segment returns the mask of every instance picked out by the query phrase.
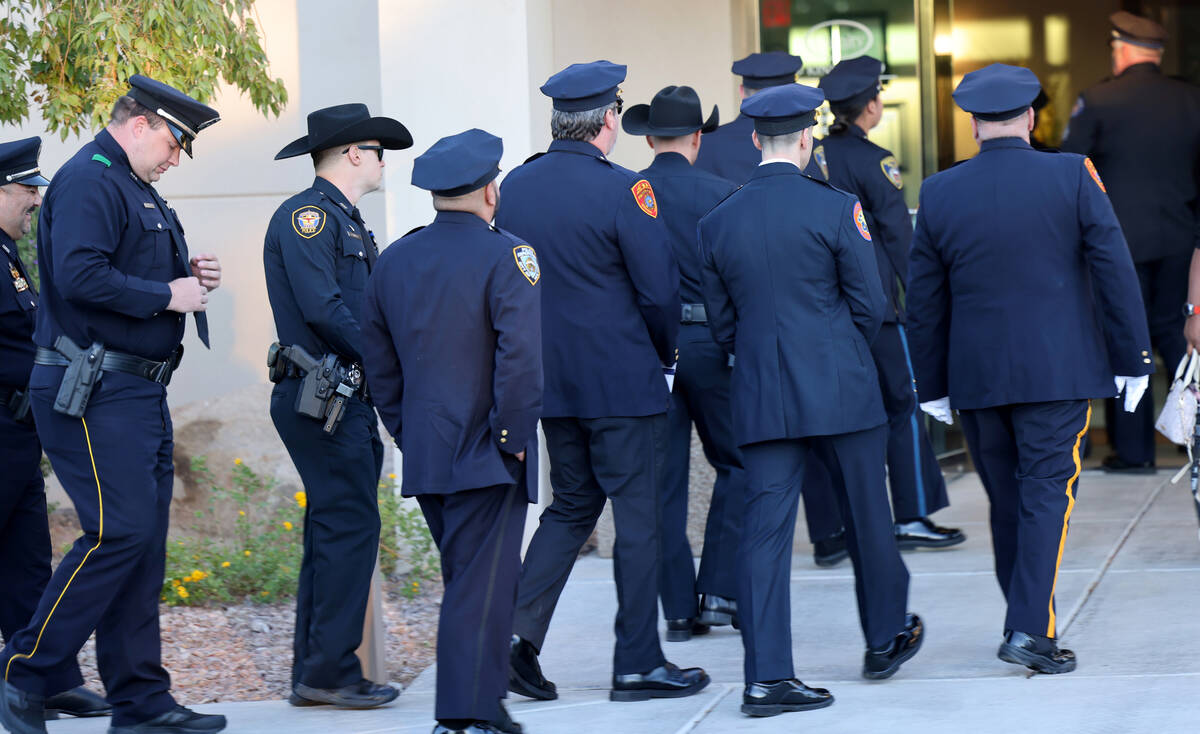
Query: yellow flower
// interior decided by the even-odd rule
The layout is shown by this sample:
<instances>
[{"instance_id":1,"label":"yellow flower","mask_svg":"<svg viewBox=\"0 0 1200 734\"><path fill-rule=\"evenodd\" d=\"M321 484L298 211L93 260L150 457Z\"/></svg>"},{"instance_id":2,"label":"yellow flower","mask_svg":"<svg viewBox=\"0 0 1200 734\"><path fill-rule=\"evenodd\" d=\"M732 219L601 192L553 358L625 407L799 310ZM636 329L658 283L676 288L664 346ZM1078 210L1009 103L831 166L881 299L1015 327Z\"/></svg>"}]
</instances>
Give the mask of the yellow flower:
<instances>
[{"instance_id":1,"label":"yellow flower","mask_svg":"<svg viewBox=\"0 0 1200 734\"><path fill-rule=\"evenodd\" d=\"M175 589L177 595L181 598L185 599L189 597L189 594L186 587L180 586Z\"/></svg>"},{"instance_id":2,"label":"yellow flower","mask_svg":"<svg viewBox=\"0 0 1200 734\"><path fill-rule=\"evenodd\" d=\"M394 480L398 477L395 473L389 473L387 478Z\"/></svg>"},{"instance_id":3,"label":"yellow flower","mask_svg":"<svg viewBox=\"0 0 1200 734\"><path fill-rule=\"evenodd\" d=\"M178 579L173 579L172 578L171 583L173 587L178 587L181 585L181 581Z\"/></svg>"},{"instance_id":4,"label":"yellow flower","mask_svg":"<svg viewBox=\"0 0 1200 734\"><path fill-rule=\"evenodd\" d=\"M183 546L184 544L184 542L182 541L177 541L177 543L179 546Z\"/></svg>"},{"instance_id":5,"label":"yellow flower","mask_svg":"<svg viewBox=\"0 0 1200 734\"><path fill-rule=\"evenodd\" d=\"M240 517L245 517L246 515L245 511L241 510L240 509L238 513Z\"/></svg>"},{"instance_id":6,"label":"yellow flower","mask_svg":"<svg viewBox=\"0 0 1200 734\"><path fill-rule=\"evenodd\" d=\"M193 581L200 581L207 578L208 574L202 570L196 569L192 572Z\"/></svg>"},{"instance_id":7,"label":"yellow flower","mask_svg":"<svg viewBox=\"0 0 1200 734\"><path fill-rule=\"evenodd\" d=\"M306 498L306 493L303 491L299 491L294 494L294 498L300 508L305 508L307 503Z\"/></svg>"},{"instance_id":8,"label":"yellow flower","mask_svg":"<svg viewBox=\"0 0 1200 734\"><path fill-rule=\"evenodd\" d=\"M229 568L231 565L230 561L226 561L221 564L222 569L223 568Z\"/></svg>"},{"instance_id":9,"label":"yellow flower","mask_svg":"<svg viewBox=\"0 0 1200 734\"><path fill-rule=\"evenodd\" d=\"M264 596L269 596L270 592L265 590L261 592L260 591L260 595L266 597Z\"/></svg>"},{"instance_id":10,"label":"yellow flower","mask_svg":"<svg viewBox=\"0 0 1200 734\"><path fill-rule=\"evenodd\" d=\"M249 550L244 550L243 555L247 557L250 557L251 555L251 551Z\"/></svg>"},{"instance_id":11,"label":"yellow flower","mask_svg":"<svg viewBox=\"0 0 1200 734\"><path fill-rule=\"evenodd\" d=\"M193 560L199 560L199 555L194 555L192 556Z\"/></svg>"},{"instance_id":12,"label":"yellow flower","mask_svg":"<svg viewBox=\"0 0 1200 734\"><path fill-rule=\"evenodd\" d=\"M293 524L289 521L285 521L282 526L286 529L284 530L290 531L294 528Z\"/></svg>"},{"instance_id":13,"label":"yellow flower","mask_svg":"<svg viewBox=\"0 0 1200 734\"><path fill-rule=\"evenodd\" d=\"M235 458L233 463L236 465L242 465L243 462L241 458Z\"/></svg>"}]
</instances>

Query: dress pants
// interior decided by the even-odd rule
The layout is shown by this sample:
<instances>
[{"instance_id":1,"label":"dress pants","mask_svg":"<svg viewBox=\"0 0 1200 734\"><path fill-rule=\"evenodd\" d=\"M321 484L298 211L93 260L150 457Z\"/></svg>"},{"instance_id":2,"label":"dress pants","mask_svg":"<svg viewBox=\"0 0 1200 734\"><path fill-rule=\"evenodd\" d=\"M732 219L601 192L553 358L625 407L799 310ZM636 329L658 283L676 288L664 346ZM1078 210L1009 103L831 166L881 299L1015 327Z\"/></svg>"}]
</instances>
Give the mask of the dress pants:
<instances>
[{"instance_id":1,"label":"dress pants","mask_svg":"<svg viewBox=\"0 0 1200 734\"><path fill-rule=\"evenodd\" d=\"M615 626L614 675L645 673L665 663L658 636L659 523L657 493L661 480L666 414L639 417L579 418L542 418L542 425L551 464L552 503L544 512L527 550L520 579L513 631L540 651L554 610L580 549L594 528L607 499L612 501L616 538L612 557L618 604Z\"/></svg>"},{"instance_id":2,"label":"dress pants","mask_svg":"<svg viewBox=\"0 0 1200 734\"><path fill-rule=\"evenodd\" d=\"M887 505L883 461L886 429L883 425L854 433L753 443L741 447L749 477L740 558L742 572L737 604L745 653L744 672L746 683L793 678L790 596L790 573L795 520L807 463L814 460L822 462L830 472L845 524L847 545L855 573L855 584L860 620L868 648L882 648L904 629L909 575L898 550Z\"/></svg>"},{"instance_id":3,"label":"dress pants","mask_svg":"<svg viewBox=\"0 0 1200 734\"><path fill-rule=\"evenodd\" d=\"M1007 405L959 412L968 447L990 501L990 521L997 579L1008 605L1004 629L1055 638L1056 634L1055 586L1065 544L1081 466L1079 448L1091 416L1090 404L1084 400Z\"/></svg>"},{"instance_id":4,"label":"dress pants","mask_svg":"<svg viewBox=\"0 0 1200 734\"><path fill-rule=\"evenodd\" d=\"M333 435L324 434L322 421L297 414L293 408L301 380L289 377L274 387L270 409L272 420L303 482L307 499L304 520L304 547L297 592L292 683L323 689L339 688L356 683L364 677L355 651L360 645L372 574L377 560L380 529L378 505L378 483L384 454L373 407L355 397L347 401L343 420Z\"/></svg>"},{"instance_id":5,"label":"dress pants","mask_svg":"<svg viewBox=\"0 0 1200 734\"><path fill-rule=\"evenodd\" d=\"M132 375L105 371L95 387L82 420L55 413L52 407L65 368L35 365L31 380L31 402L41 440L56 474L75 506L83 532L53 574L28 624L14 634L0 657L7 682L21 690L43 695L57 693L49 683L74 666L78 651L95 630L98 668L113 709L112 724L119 727L140 723L174 708L169 677L161 664L159 601L165 570L165 548L173 481L173 432L164 386Z\"/></svg>"},{"instance_id":6,"label":"dress pants","mask_svg":"<svg viewBox=\"0 0 1200 734\"><path fill-rule=\"evenodd\" d=\"M668 619L694 618L698 615L697 594L712 594L735 599L737 584L736 561L744 500L745 476L741 455L733 439L728 356L714 341L706 324L682 326L679 339L680 353L668 416L667 443L663 485L660 494L662 559L660 592L664 616ZM706 458L716 473L706 525L700 568L697 576L687 535L688 494L691 432L694 421Z\"/></svg>"},{"instance_id":7,"label":"dress pants","mask_svg":"<svg viewBox=\"0 0 1200 734\"><path fill-rule=\"evenodd\" d=\"M931 444L918 404L905 332L901 324L890 322L883 324L871 348L879 377L884 406L888 418L887 477L891 495L893 516L896 522L924 517L950 505L945 482ZM829 475L820 462L810 462L805 476L803 498L810 541L815 542L832 536L844 527Z\"/></svg>"}]
</instances>

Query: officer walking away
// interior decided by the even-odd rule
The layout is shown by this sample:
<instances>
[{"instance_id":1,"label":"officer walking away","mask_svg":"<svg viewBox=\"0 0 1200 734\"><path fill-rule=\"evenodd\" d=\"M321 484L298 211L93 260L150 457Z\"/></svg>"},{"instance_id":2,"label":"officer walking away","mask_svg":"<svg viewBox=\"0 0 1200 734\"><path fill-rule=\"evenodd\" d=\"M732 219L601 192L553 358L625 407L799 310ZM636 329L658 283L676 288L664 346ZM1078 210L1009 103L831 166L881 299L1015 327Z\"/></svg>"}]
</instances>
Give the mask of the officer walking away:
<instances>
[{"instance_id":1,"label":"officer walking away","mask_svg":"<svg viewBox=\"0 0 1200 734\"><path fill-rule=\"evenodd\" d=\"M1123 10L1110 16L1113 77L1084 91L1076 103L1061 149L1089 156L1105 184L1136 268L1152 345L1172 371L1185 354L1184 325L1196 311L1195 302L1188 299L1186 274L1200 233L1200 87L1164 76L1160 68L1167 34L1163 26ZM1131 415L1124 412L1111 400L1106 406L1106 423L1114 452L1102 462L1106 472L1154 473L1155 465L1154 401L1148 396Z\"/></svg>"},{"instance_id":2,"label":"officer walking away","mask_svg":"<svg viewBox=\"0 0 1200 734\"><path fill-rule=\"evenodd\" d=\"M180 221L152 185L178 163L181 150L190 156L197 133L220 119L217 112L169 86L141 75L133 75L130 89L115 102L108 125L63 165L47 189L37 232L42 288L34 337L37 346L29 386L37 432L56 474L74 504L83 532L55 570L27 624L11 636L0 658L4 674L0 707L0 724L19 734L43 733L47 696L72 677L79 649L95 631L98 668L113 707L110 734L212 732L225 728L225 716L199 714L177 704L171 696L169 674L162 668L158 617L173 480L173 436L165 389L181 358L186 313L194 313L198 337L208 347L207 294L221 284L221 267L214 254L189 255Z\"/></svg>"},{"instance_id":3,"label":"officer walking away","mask_svg":"<svg viewBox=\"0 0 1200 734\"><path fill-rule=\"evenodd\" d=\"M0 587L6 591L0 598L0 630L7 641L32 617L51 575L52 547L49 533L45 488L40 463L42 452L30 411L28 385L35 353L33 338L38 297L37 291L20 256L16 242L31 231L33 215L43 200L38 188L50 183L40 172L38 158L42 139L35 137L0 144L0 259L8 275L0 281L0 464L6 468L0 479ZM63 713L80 717L109 715L111 708L102 697L82 687L83 680L77 663L69 663L45 679L44 690L54 693L44 701L47 717Z\"/></svg>"},{"instance_id":4,"label":"officer walking away","mask_svg":"<svg viewBox=\"0 0 1200 734\"><path fill-rule=\"evenodd\" d=\"M704 135L702 148L695 162L696 167L738 184L745 182L753 175L761 157L751 138L754 128L753 121L742 113L737 118ZM803 65L801 57L777 51L762 53L754 53L733 63L731 71L743 79L739 87L740 100L743 101L763 89L795 82L797 73Z\"/></svg>"},{"instance_id":5,"label":"officer walking away","mask_svg":"<svg viewBox=\"0 0 1200 734\"><path fill-rule=\"evenodd\" d=\"M377 493L384 451L362 372L361 306L367 279L378 255L375 240L355 205L361 197L382 185L384 151L409 148L413 139L402 124L388 117L371 117L364 104L342 104L309 113L307 134L284 147L275 160L311 154L316 174L313 185L282 203L271 219L265 238L264 264L267 287L279 341L267 356L274 386L270 409L272 420L301 477L307 497L304 525L304 550L298 585L291 704L297 706L324 704L355 708L378 706L396 698L397 689L365 680L355 650L359 648L372 574L377 560L380 526Z\"/></svg>"},{"instance_id":6,"label":"officer walking away","mask_svg":"<svg viewBox=\"0 0 1200 734\"><path fill-rule=\"evenodd\" d=\"M711 339L701 288L696 232L697 221L735 188L732 183L693 166L701 145L701 135L715 130L719 121L716 107L705 121L698 94L689 86L668 86L656 94L651 103L632 106L622 118L622 128L631 135L643 135L656 154L651 166L639 172L652 184L680 273L681 323L678 342L680 354L668 412L667 445L663 482L659 489L661 562L660 593L669 641L684 641L709 631L709 625L731 624L736 611L736 552L739 543L745 476L739 449L733 440L729 399L730 357ZM693 421L708 459L716 474L705 531L703 551L698 576L686 532L687 524L690 446Z\"/></svg>"},{"instance_id":7,"label":"officer walking away","mask_svg":"<svg viewBox=\"0 0 1200 734\"><path fill-rule=\"evenodd\" d=\"M536 252L528 244L490 225L497 205L502 140L484 131L475 129L441 139L414 162L412 185L433 192L434 223L407 234L385 251L369 281L363 319L364 364L377 408L403 455L403 495L416 496L441 555L445 590L438 627L437 734L497 731L520 734L522 727L511 721L501 702L508 689L509 648L527 503L538 499L537 430L542 394L540 270Z\"/></svg>"},{"instance_id":8,"label":"officer walking away","mask_svg":"<svg viewBox=\"0 0 1200 734\"><path fill-rule=\"evenodd\" d=\"M994 64L966 75L953 94L957 105L972 115L971 129L981 148L978 156L925 180L911 255L908 313L916 378L922 409L950 424L952 408L959 411L967 444L991 504L990 520L997 578L1008 605L999 659L1046 673L1066 673L1077 667L1073 652L1057 647L1054 591L1080 474L1080 445L1091 415L1089 400L1125 392L1125 410L1134 410L1153 370L1148 335L1133 265L1103 184L1090 160L1080 155L1041 153L1028 144L1039 80L1026 68Z\"/></svg>"},{"instance_id":9,"label":"officer walking away","mask_svg":"<svg viewBox=\"0 0 1200 734\"><path fill-rule=\"evenodd\" d=\"M937 526L928 516L950 505L945 483L926 430L924 415L918 411L905 330L901 291L906 287L908 254L912 237L912 223L904 197L900 164L892 153L870 141L866 134L883 120L881 62L868 55L840 62L819 81L835 119L827 137L814 144L813 154L806 172L858 197L873 241L877 264L887 302L883 322L871 346L888 420L887 469L897 542L901 550L924 548L940 549L956 545L966 540L961 530ZM845 536L829 476L820 462L809 462L803 492L806 520L817 566L832 566L846 556Z\"/></svg>"},{"instance_id":10,"label":"officer walking away","mask_svg":"<svg viewBox=\"0 0 1200 734\"><path fill-rule=\"evenodd\" d=\"M607 499L613 502L615 530L614 571L618 597L611 700L628 701L692 695L708 685L709 677L701 668L681 669L665 660L658 636L659 537L657 495L661 480L669 394L664 368L676 364L680 309L678 272L651 182L607 159L618 137L619 85L625 78L626 66L601 61L572 65L550 77L540 90L553 99L551 146L506 176L497 224L537 249L544 280L542 333L545 385L542 427L546 437L553 496L526 551L513 626L510 691L547 701L557 697L555 686L542 675L538 658L556 604L580 549L593 530Z\"/></svg>"},{"instance_id":11,"label":"officer walking away","mask_svg":"<svg viewBox=\"0 0 1200 734\"><path fill-rule=\"evenodd\" d=\"M906 613L909 575L897 548L887 507L883 459L886 441L886 419L868 346L880 326L886 304L862 205L851 195L802 174L810 158L815 110L825 98L820 90L796 84L766 90L743 102L742 113L755 121L754 140L764 159L752 178L698 222L705 299L713 337L726 351L737 354L732 381L733 427L748 472L737 601L745 653L743 712L755 717L825 707L834 701L828 690L808 687L794 677L789 593L791 552L798 501L807 462L823 460L834 478L855 573L860 617L867 644L862 674L870 679L888 678L919 650L925 636L919 616Z\"/></svg>"}]
</instances>

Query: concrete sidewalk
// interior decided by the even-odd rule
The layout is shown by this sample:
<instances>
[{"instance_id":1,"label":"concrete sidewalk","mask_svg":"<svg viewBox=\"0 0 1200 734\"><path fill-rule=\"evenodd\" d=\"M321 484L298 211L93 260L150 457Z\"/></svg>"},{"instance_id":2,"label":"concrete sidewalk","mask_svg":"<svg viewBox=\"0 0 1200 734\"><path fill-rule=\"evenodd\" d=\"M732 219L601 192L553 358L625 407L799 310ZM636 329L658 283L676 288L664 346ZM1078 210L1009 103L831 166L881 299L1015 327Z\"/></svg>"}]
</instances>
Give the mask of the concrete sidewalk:
<instances>
[{"instance_id":1,"label":"concrete sidewalk","mask_svg":"<svg viewBox=\"0 0 1200 734\"><path fill-rule=\"evenodd\" d=\"M807 551L794 557L792 578L793 638L797 675L807 683L831 688L837 700L831 708L754 720L740 714L742 650L738 634L726 626L686 643L662 643L669 659L682 666L705 666L714 680L707 690L689 699L628 703L608 702L615 600L610 561L589 557L579 561L562 597L541 658L545 674L557 683L561 698L545 703L517 697L509 699L511 713L532 734L713 734L780 731L965 733L1015 732L1192 732L1200 728L1200 548L1187 480L1170 486L1168 474L1119 478L1088 470L1083 474L1058 584L1059 631L1065 645L1078 653L1079 670L1064 676L1035 676L995 658L1005 612L993 574L985 496L972 473L950 484L952 507L936 516L941 524L963 527L970 539L955 550L904 554L913 578L910 607L925 619L928 638L923 650L890 681L868 682L860 677L863 642L854 603L853 581L848 563L831 570L817 569ZM197 708L230 717L229 732L346 733L429 732L432 728L434 669L427 670L388 708L363 712L292 708L281 702L218 704ZM100 734L108 722L81 720L49 723L50 734Z\"/></svg>"}]
</instances>

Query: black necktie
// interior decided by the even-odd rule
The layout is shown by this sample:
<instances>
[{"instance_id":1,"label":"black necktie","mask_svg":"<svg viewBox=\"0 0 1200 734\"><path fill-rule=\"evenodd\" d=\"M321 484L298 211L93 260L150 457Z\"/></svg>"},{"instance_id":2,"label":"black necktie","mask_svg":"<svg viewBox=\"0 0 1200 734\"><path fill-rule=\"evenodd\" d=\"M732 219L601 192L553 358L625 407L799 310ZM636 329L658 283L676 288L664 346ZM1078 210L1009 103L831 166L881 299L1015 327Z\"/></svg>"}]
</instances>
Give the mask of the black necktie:
<instances>
[{"instance_id":1,"label":"black necktie","mask_svg":"<svg viewBox=\"0 0 1200 734\"><path fill-rule=\"evenodd\" d=\"M372 269L378 256L378 248L373 233L367 227L358 208L356 207L351 210L352 219L358 223L366 241L365 252L366 250L369 269Z\"/></svg>"},{"instance_id":2,"label":"black necktie","mask_svg":"<svg viewBox=\"0 0 1200 734\"><path fill-rule=\"evenodd\" d=\"M152 186L147 185L146 188L150 191L168 224L169 233L183 268L185 277L192 275L186 243L182 235L177 229L174 211L168 207L166 203ZM206 348L210 348L209 331L206 312L201 311L193 312L198 337Z\"/></svg>"}]
</instances>

